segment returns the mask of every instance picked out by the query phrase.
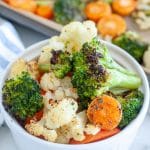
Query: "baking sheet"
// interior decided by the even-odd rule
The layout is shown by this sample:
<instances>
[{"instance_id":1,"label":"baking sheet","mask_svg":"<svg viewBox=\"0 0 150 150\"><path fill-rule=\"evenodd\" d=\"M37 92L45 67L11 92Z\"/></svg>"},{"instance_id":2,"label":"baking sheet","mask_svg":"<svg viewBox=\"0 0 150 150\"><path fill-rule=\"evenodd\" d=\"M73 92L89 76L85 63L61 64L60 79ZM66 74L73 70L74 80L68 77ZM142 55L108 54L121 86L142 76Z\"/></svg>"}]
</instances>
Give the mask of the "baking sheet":
<instances>
[{"instance_id":1,"label":"baking sheet","mask_svg":"<svg viewBox=\"0 0 150 150\"><path fill-rule=\"evenodd\" d=\"M23 10L15 9L12 7L11 7L7 4L1 0L0 1L0 14L1 16L13 21L14 21L26 27L28 27L32 29L45 35L49 36L51 32L50 29L53 29L56 33L56 34L62 29L62 25L59 24L51 20L46 19L34 14L30 12L25 11Z\"/></svg>"},{"instance_id":2,"label":"baking sheet","mask_svg":"<svg viewBox=\"0 0 150 150\"><path fill-rule=\"evenodd\" d=\"M61 25L57 23L52 20L49 20L41 17L32 13L25 11L17 9L15 9L7 4L1 0L0 1L0 15L23 25L46 35L50 35L50 29L54 29L57 33L58 32L62 29L62 25ZM138 27L130 17L127 17L126 19L128 27L130 30L138 32L146 42L150 43L150 29L144 31L139 29Z\"/></svg>"}]
</instances>

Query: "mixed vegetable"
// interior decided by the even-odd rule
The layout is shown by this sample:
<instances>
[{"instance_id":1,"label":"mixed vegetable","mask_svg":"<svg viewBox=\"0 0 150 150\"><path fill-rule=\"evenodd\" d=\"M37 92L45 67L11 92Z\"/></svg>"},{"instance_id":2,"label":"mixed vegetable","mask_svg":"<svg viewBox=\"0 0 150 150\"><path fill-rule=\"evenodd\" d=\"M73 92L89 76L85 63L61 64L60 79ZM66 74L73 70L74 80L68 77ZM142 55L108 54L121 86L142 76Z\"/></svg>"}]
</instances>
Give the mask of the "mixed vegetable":
<instances>
[{"instance_id":1,"label":"mixed vegetable","mask_svg":"<svg viewBox=\"0 0 150 150\"><path fill-rule=\"evenodd\" d=\"M76 21L91 20L96 22L98 30L100 37L113 43L119 46L125 50L135 58L138 62L146 67L150 68L144 55L148 49L148 44L143 43L141 38L135 39L132 35L128 33L127 28L127 24L125 18L127 16L131 16L140 27L142 29L149 29L150 23L150 2L146 0L45 0L8 0L4 0L10 5L16 8L25 10L36 14L47 19L51 19L62 25L68 24L69 22ZM122 44L121 40L125 40L124 44ZM128 36L131 35L131 38ZM136 33L132 33L135 35ZM126 48L126 44L128 45Z\"/></svg>"},{"instance_id":2,"label":"mixed vegetable","mask_svg":"<svg viewBox=\"0 0 150 150\"><path fill-rule=\"evenodd\" d=\"M110 56L108 48L100 42L97 36L97 30L95 25L92 21L87 21L82 23L78 22L73 22L65 26L62 30L60 36L53 37L49 40L49 44L42 48L40 56L37 58L28 62L22 59L17 60L13 65L11 69L10 74L3 87L3 104L6 109L30 134L48 141L66 144L85 144L101 140L112 136L118 133L134 120L137 116L142 106L144 98L143 94L139 89L142 83L140 78L133 72L126 69L121 66Z\"/></svg>"},{"instance_id":3,"label":"mixed vegetable","mask_svg":"<svg viewBox=\"0 0 150 150\"><path fill-rule=\"evenodd\" d=\"M142 63L142 60L144 53L148 48L148 44L141 41L138 35L139 34L137 34L133 32L129 31L112 40L112 42L125 50L130 54L140 63Z\"/></svg>"},{"instance_id":4,"label":"mixed vegetable","mask_svg":"<svg viewBox=\"0 0 150 150\"><path fill-rule=\"evenodd\" d=\"M150 29L150 1L148 0L138 0L138 3L136 11L132 14L133 17L136 23L137 23L141 30L143 30Z\"/></svg>"}]
</instances>

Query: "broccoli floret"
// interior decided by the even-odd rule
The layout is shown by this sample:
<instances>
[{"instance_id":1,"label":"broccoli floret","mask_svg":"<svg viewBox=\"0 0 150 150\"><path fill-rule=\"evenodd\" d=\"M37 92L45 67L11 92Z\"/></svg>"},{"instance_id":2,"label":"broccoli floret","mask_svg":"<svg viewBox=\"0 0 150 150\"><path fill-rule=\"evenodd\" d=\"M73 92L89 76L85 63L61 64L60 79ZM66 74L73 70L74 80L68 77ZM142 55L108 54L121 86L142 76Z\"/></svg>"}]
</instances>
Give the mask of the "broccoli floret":
<instances>
[{"instance_id":1,"label":"broccoli floret","mask_svg":"<svg viewBox=\"0 0 150 150\"><path fill-rule=\"evenodd\" d=\"M84 17L83 8L84 10L85 2L81 0L56 0L55 4L54 5L54 10L55 14L54 12L55 21L61 24L63 24L63 25L68 23L72 21L82 21Z\"/></svg>"},{"instance_id":2,"label":"broccoli floret","mask_svg":"<svg viewBox=\"0 0 150 150\"><path fill-rule=\"evenodd\" d=\"M120 47L125 50L131 55L140 63L142 63L142 60L144 52L147 50L148 46L149 45L141 41L140 40L137 34L133 32L129 32L131 31L127 32L116 38L112 41L114 44Z\"/></svg>"},{"instance_id":3,"label":"broccoli floret","mask_svg":"<svg viewBox=\"0 0 150 150\"><path fill-rule=\"evenodd\" d=\"M143 102L143 97L144 99L143 93L137 90L133 90L135 91L131 91L124 95L120 96L117 97L117 99L121 104L123 113L121 123L120 121L119 128L121 128L121 129L125 127L134 119L135 119L139 112L142 106Z\"/></svg>"},{"instance_id":4,"label":"broccoli floret","mask_svg":"<svg viewBox=\"0 0 150 150\"><path fill-rule=\"evenodd\" d=\"M71 61L71 57L69 53L61 51L62 50L56 50L58 51L52 50L51 52L52 54L52 58L51 56L50 63L48 64L39 64L39 67L40 71L45 72L50 72L48 71L52 70L57 78L64 78L67 74L68 73L71 71L72 67Z\"/></svg>"},{"instance_id":5,"label":"broccoli floret","mask_svg":"<svg viewBox=\"0 0 150 150\"><path fill-rule=\"evenodd\" d=\"M73 62L73 70L72 83L75 88L77 88L77 91L80 99L80 103L84 104L83 108L85 108L88 106L88 102L94 97L101 95L101 94L110 90L118 89L127 90L136 89L141 85L141 81L139 77L136 74L125 69L115 62L108 53L108 51L106 47L102 44L100 42L97 38L94 38L91 42L87 43L84 44L80 52L75 53L72 58Z\"/></svg>"},{"instance_id":6,"label":"broccoli floret","mask_svg":"<svg viewBox=\"0 0 150 150\"><path fill-rule=\"evenodd\" d=\"M31 78L29 74L26 72L22 72L22 74L14 78L12 78L6 81L4 85L2 90L3 92L3 99L4 99L3 103L6 109L7 109L17 118L23 121L25 121L26 118L31 117L38 111L43 108L43 102L42 97L40 94L40 88L37 82Z\"/></svg>"},{"instance_id":7,"label":"broccoli floret","mask_svg":"<svg viewBox=\"0 0 150 150\"><path fill-rule=\"evenodd\" d=\"M64 78L64 77L67 73L71 71L72 67L70 58L70 54L66 52L58 51L54 51L53 49L52 53L52 57L50 61L51 67L51 68L54 72L54 73L57 78Z\"/></svg>"}]
</instances>

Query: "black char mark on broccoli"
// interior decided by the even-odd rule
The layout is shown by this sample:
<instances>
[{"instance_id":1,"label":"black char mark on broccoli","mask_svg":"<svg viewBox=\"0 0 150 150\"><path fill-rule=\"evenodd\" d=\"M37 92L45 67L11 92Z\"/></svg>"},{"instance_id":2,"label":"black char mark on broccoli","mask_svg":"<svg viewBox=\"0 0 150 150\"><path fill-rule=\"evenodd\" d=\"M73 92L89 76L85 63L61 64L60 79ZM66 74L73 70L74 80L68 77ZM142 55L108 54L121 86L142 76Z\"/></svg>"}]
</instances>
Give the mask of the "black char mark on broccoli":
<instances>
[{"instance_id":1,"label":"black char mark on broccoli","mask_svg":"<svg viewBox=\"0 0 150 150\"><path fill-rule=\"evenodd\" d=\"M68 73L71 71L72 67L70 55L69 53L61 51L62 50L53 50L51 51L52 55L52 58L50 60L50 67L54 72L55 76L58 78L64 78L67 74Z\"/></svg>"},{"instance_id":2,"label":"black char mark on broccoli","mask_svg":"<svg viewBox=\"0 0 150 150\"><path fill-rule=\"evenodd\" d=\"M18 119L25 122L26 118L31 117L38 111L43 108L43 100L41 95L40 94L40 88L37 82L38 81L33 80L27 72L23 72L23 73L15 78L8 79L5 83L2 90L3 94L3 103L5 108L14 116Z\"/></svg>"},{"instance_id":3,"label":"black char mark on broccoli","mask_svg":"<svg viewBox=\"0 0 150 150\"><path fill-rule=\"evenodd\" d=\"M109 56L108 49L97 39L99 38L94 38L89 42L85 43L80 51L73 54L72 60L73 66L73 70L72 83L75 88L77 88L77 90L80 100L80 104L81 104L83 108L87 108L89 102L95 97L99 96L104 93L108 91L119 92L131 90L136 89L141 85L141 79L134 73L125 69L115 62L110 55Z\"/></svg>"},{"instance_id":4,"label":"black char mark on broccoli","mask_svg":"<svg viewBox=\"0 0 150 150\"><path fill-rule=\"evenodd\" d=\"M94 43L97 42L95 43L100 44L98 40L94 39L92 44L92 41L91 44L87 43L84 44L82 50L80 51L84 54L85 58L85 62L87 63L88 67L88 74L94 78L96 80L98 81L96 82L101 82L102 80L106 80L106 75L107 73L104 67L100 64L99 59L102 58L103 58L102 52L101 54L98 50L98 47L94 47Z\"/></svg>"},{"instance_id":5,"label":"black char mark on broccoli","mask_svg":"<svg viewBox=\"0 0 150 150\"><path fill-rule=\"evenodd\" d=\"M99 47L95 47L100 44L98 40L95 38L89 43L85 43L82 48L80 52L78 52L73 55L73 71L72 82L73 86L77 88L77 91L80 98L80 103L82 106L80 107L87 108L89 101L90 103L91 97L96 97L95 89L97 89L101 86L101 82L102 82L106 81L108 76L107 72L104 67L100 64L99 59L102 58L103 58L103 54L99 51Z\"/></svg>"}]
</instances>

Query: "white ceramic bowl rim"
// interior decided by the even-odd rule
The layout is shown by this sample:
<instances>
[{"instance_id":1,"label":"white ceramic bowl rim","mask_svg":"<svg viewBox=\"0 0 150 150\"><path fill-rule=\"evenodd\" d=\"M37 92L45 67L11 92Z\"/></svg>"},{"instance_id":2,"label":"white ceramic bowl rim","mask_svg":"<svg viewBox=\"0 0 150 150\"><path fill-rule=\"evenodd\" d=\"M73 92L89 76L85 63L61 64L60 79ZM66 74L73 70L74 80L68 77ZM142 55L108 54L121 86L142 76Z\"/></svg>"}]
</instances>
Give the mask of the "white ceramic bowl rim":
<instances>
[{"instance_id":1,"label":"white ceramic bowl rim","mask_svg":"<svg viewBox=\"0 0 150 150\"><path fill-rule=\"evenodd\" d=\"M25 136L29 138L36 143L38 143L37 142L41 144L52 145L58 147L62 147L62 144L65 150L65 148L66 147L67 148L77 147L84 148L88 146L89 145L93 146L91 145L98 143L109 143L113 138L114 140L124 135L125 136L129 129L130 132L130 129L134 128L134 126L139 126L136 124L138 121L139 120L143 120L140 122L143 122L144 118L146 115L148 109L149 103L149 86L147 78L143 70L139 64L137 63L135 59L130 56L130 55L120 48L112 44L102 40L100 41L110 47L112 47L122 54L123 55L132 61L134 65L139 71L141 75L142 81L145 88L144 94L145 93L143 106L140 112L136 118L125 128L119 133L109 138L99 141L93 143L76 145L63 144L49 142L38 138L32 135L31 135L27 132L17 123L13 119L8 113L5 109L2 104L2 89L5 77L12 64L13 63L9 64L3 75L2 80L0 83L0 108L5 119L6 116L7 118L11 123L12 128L16 130L15 132L19 132ZM44 40L46 41L42 41L27 48L27 50L22 54L15 59L16 61L19 57L20 59L24 54L28 54L31 49L40 47L46 45L48 42L48 40ZM128 136L127 138L129 138Z\"/></svg>"}]
</instances>

